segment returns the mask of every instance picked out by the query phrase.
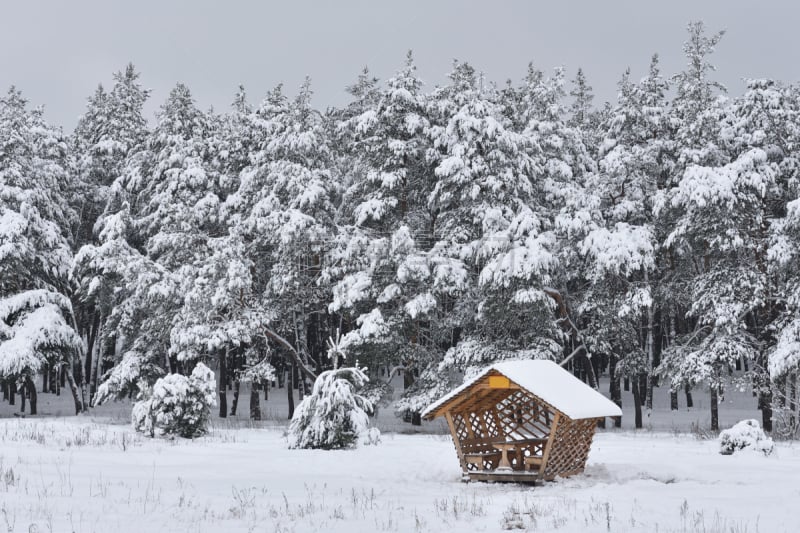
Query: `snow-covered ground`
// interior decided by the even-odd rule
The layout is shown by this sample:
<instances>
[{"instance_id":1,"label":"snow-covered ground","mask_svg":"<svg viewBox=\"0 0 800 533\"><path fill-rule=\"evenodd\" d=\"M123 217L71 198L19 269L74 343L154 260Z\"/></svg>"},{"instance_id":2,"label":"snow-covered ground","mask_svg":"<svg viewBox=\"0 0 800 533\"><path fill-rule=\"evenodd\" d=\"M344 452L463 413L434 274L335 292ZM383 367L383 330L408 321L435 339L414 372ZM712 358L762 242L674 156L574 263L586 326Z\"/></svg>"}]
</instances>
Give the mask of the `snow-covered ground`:
<instances>
[{"instance_id":1,"label":"snow-covered ground","mask_svg":"<svg viewBox=\"0 0 800 533\"><path fill-rule=\"evenodd\" d=\"M716 441L662 432L602 432L596 436L585 475L534 487L503 484L463 483L449 436L387 434L380 445L349 451L318 451L288 450L280 428L226 428L217 423L209 436L196 440L151 440L135 434L127 425L102 423L72 417L53 419L0 419L0 528L12 532L226 532L496 531L514 527L531 531L794 532L799 527L793 504L800 500L800 448L780 442L770 458L744 451L728 457L718 454Z\"/></svg>"},{"instance_id":2,"label":"snow-covered ground","mask_svg":"<svg viewBox=\"0 0 800 533\"><path fill-rule=\"evenodd\" d=\"M624 430L601 430L596 437L585 475L534 488L516 485L461 483L458 463L441 419L416 428L396 418L389 407L380 410L376 423L384 431L383 442L375 447L333 452L288 450L283 436L287 410L285 389L273 390L261 406L265 421L253 423L247 420L249 395L243 386L239 416L221 420L214 416L212 434L199 440L150 440L130 430L130 402L115 402L92 409L89 416L71 417L71 397L39 394L39 417L18 419L11 416L20 408L0 401L0 531L104 532L177 531L195 532L418 531L498 531L505 527L520 527L529 531L758 532L799 531L792 509L800 497L800 446L779 442L770 458L747 452L721 457L716 440L701 440L696 436L709 434L708 394L699 389L694 392L695 408L687 410L681 393L679 411L669 411L668 390L656 390L653 415L645 418L645 430L634 432L630 392L623 393ZM723 428L745 418L761 418L751 394L729 389L719 409Z\"/></svg>"}]
</instances>

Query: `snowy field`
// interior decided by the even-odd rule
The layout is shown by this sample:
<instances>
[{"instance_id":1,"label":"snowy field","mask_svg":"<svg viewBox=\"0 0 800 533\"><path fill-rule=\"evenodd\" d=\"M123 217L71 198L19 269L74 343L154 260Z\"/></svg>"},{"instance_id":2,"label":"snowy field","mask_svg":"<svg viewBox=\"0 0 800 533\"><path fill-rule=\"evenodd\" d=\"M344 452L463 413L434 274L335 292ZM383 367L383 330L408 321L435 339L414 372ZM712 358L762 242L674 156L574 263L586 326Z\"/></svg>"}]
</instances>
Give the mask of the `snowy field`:
<instances>
[{"instance_id":1,"label":"snowy field","mask_svg":"<svg viewBox=\"0 0 800 533\"><path fill-rule=\"evenodd\" d=\"M281 428L233 428L217 423L209 436L194 441L146 439L122 424L98 424L83 418L0 419L0 529L11 532L239 532L493 531L512 528L532 531L797 532L797 521L792 502L800 501L800 448L781 442L772 457L743 452L728 457L717 454L717 442L686 435L655 432L606 431L596 436L585 475L532 488L522 485L463 483L449 436L386 434L381 445L350 451L317 451L287 450Z\"/></svg>"},{"instance_id":2,"label":"snowy field","mask_svg":"<svg viewBox=\"0 0 800 533\"><path fill-rule=\"evenodd\" d=\"M261 405L264 422L247 421L248 390L242 389L239 416L222 420L214 416L212 434L194 441L144 438L130 428L130 403L121 401L92 409L88 415L70 416L70 395L39 394L40 416L21 419L11 416L19 407L0 402L0 531L34 532L249 532L498 531L508 528L536 531L601 531L766 533L799 530L791 505L800 499L800 446L781 442L771 458L743 452L728 457L717 454L717 441L698 438L709 435L708 393L694 391L695 408L686 410L682 394L680 411L669 411L667 390L656 389L653 416L645 418L645 429L634 433L630 392L623 392L623 430L602 430L596 436L585 475L532 488L518 485L463 483L451 440L440 420L416 428L394 417L391 408L382 408L376 420L384 435L380 446L333 452L288 450L283 437L286 415L286 389L273 390ZM723 428L745 418L761 418L751 394L730 389L719 409Z\"/></svg>"}]
</instances>

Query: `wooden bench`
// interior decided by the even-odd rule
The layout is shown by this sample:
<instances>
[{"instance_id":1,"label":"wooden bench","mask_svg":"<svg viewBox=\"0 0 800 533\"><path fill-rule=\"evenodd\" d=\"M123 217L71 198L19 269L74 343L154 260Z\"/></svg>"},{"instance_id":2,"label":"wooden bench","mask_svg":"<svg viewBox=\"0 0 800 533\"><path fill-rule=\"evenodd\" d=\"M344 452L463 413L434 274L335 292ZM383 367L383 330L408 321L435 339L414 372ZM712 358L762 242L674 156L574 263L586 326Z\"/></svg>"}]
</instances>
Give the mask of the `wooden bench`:
<instances>
[{"instance_id":1,"label":"wooden bench","mask_svg":"<svg viewBox=\"0 0 800 533\"><path fill-rule=\"evenodd\" d=\"M544 456L546 455L547 441L548 440L545 436L544 438L530 439L530 442L535 445L531 451L532 452L537 448L539 448L540 453L532 455L524 456L523 462L526 470L539 469L544 461Z\"/></svg>"},{"instance_id":2,"label":"wooden bench","mask_svg":"<svg viewBox=\"0 0 800 533\"><path fill-rule=\"evenodd\" d=\"M476 452L467 452L463 454L466 463L475 465L480 469L484 469L484 460L488 460L494 464L498 463L501 457L501 451L478 451Z\"/></svg>"},{"instance_id":3,"label":"wooden bench","mask_svg":"<svg viewBox=\"0 0 800 533\"><path fill-rule=\"evenodd\" d=\"M524 462L526 469L530 470L532 466L538 468L542 466L543 460L543 456L535 455L537 456L527 456L524 458Z\"/></svg>"}]
</instances>

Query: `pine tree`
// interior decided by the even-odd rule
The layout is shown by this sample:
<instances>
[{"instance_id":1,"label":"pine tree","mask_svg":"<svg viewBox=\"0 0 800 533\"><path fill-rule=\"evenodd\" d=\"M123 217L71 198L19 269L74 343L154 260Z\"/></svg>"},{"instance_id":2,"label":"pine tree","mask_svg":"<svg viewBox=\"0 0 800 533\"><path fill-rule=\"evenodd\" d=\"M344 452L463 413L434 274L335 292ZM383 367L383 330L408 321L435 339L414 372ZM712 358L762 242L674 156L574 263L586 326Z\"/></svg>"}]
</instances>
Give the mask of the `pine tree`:
<instances>
[{"instance_id":1,"label":"pine tree","mask_svg":"<svg viewBox=\"0 0 800 533\"><path fill-rule=\"evenodd\" d=\"M269 338L270 344L302 371L304 376L313 379L317 376L311 365L318 368L324 340L329 333L326 322L327 288L318 283L325 255L334 226L334 201L339 189L327 168L329 157L326 132L321 116L310 107L311 90L308 80L291 102L279 87L269 93L256 112L253 121L257 146L251 157L251 164L242 171L237 190L227 198L222 210L230 221L229 244L221 244L218 252L225 249L238 250L237 264L247 265L236 274L238 293L235 306L228 310L234 318L238 316L249 325L248 337Z\"/></svg>"},{"instance_id":2,"label":"pine tree","mask_svg":"<svg viewBox=\"0 0 800 533\"><path fill-rule=\"evenodd\" d=\"M555 315L560 325L559 342L563 347L564 360L593 386L597 388L597 380L584 334L578 301L565 295L579 295L586 282L581 272L583 259L577 252L580 248L580 240L591 227L591 221L597 218L596 200L591 189L591 178L596 172L596 164L586 144L588 130L583 130L570 124L564 102L564 69L556 68L550 77L529 65L528 73L517 91L518 113L521 118L518 128L529 141L529 151L537 167L535 198L538 203L540 216L551 228L556 241L552 248L556 253L556 266L544 287L544 292L555 304Z\"/></svg>"},{"instance_id":3,"label":"pine tree","mask_svg":"<svg viewBox=\"0 0 800 533\"><path fill-rule=\"evenodd\" d=\"M61 133L43 120L41 108L30 110L20 92L12 87L5 97L0 98L0 207L0 301L0 379L22 383L32 395L36 393L33 378L46 363L52 366L65 365L77 411L82 411L82 407L73 376L73 356L81 354L80 340L73 328L72 308L67 298L69 265L71 260L70 233L77 218L69 203L73 191L67 172L67 145ZM32 396L32 413L37 408Z\"/></svg>"},{"instance_id":4,"label":"pine tree","mask_svg":"<svg viewBox=\"0 0 800 533\"><path fill-rule=\"evenodd\" d=\"M78 247L88 244L97 244L97 233L102 227L105 219L122 207L114 202L115 196L112 188L120 179L124 172L128 158L142 150L147 131L142 109L149 94L138 82L139 75L130 63L125 70L114 74L114 86L109 94L100 85L94 95L88 99L86 112L81 118L72 137L73 150L76 155L76 171L81 190L79 207L80 215L80 224L76 241ZM105 355L114 348L114 336L106 334L109 330L105 322L111 310L107 301L100 302L78 293L73 302L79 331L86 340L86 345L82 384L88 383L90 398L94 395ZM74 273L79 273L80 269L74 269Z\"/></svg>"},{"instance_id":5,"label":"pine tree","mask_svg":"<svg viewBox=\"0 0 800 533\"><path fill-rule=\"evenodd\" d=\"M656 364L656 317L662 273L658 266L658 245L659 223L655 216L653 202L659 194L659 185L671 168L671 134L665 98L667 84L660 75L657 56L653 56L648 75L637 84L632 84L627 71L620 83L619 99L606 124L607 132L601 148L600 173L594 176L591 191L599 197L602 222L588 232L582 244L582 252L593 260L587 275L592 284L582 303L583 311L590 317L591 342L600 353L610 354L615 364L615 381L621 373L633 378L635 427L642 427L641 407L652 410L653 371ZM619 401L618 383L612 383L613 396Z\"/></svg>"},{"instance_id":6,"label":"pine tree","mask_svg":"<svg viewBox=\"0 0 800 533\"><path fill-rule=\"evenodd\" d=\"M680 274L689 285L688 314L695 326L666 352L663 365L670 370L673 385L707 383L711 392L711 427L719 430L718 402L724 386L727 369L741 360L751 359L754 352L754 338L744 322L748 314L763 297L759 276L750 268L759 253L753 246L760 246L745 234L762 225L762 197L775 181L776 170L763 150L755 148L737 153L726 150L721 126L733 109L724 107L724 100L715 96L715 92L724 88L707 77L715 69L707 60L723 33L706 37L702 23L691 23L684 51L689 61L688 68L674 78L677 90L674 108L679 125L676 138L679 152L677 181L663 198L659 211L674 222L665 243L670 252L683 259L684 269Z\"/></svg>"},{"instance_id":7,"label":"pine tree","mask_svg":"<svg viewBox=\"0 0 800 533\"><path fill-rule=\"evenodd\" d=\"M440 292L451 293L450 324L456 341L443 360L430 363L406 403L409 407L423 405L448 386L441 378L454 370L466 371L505 358L536 357L556 358L561 349L555 319L545 289L556 264L554 234L550 231L547 210L535 193L543 188L543 170L536 158L540 154L527 136L513 130L513 124L506 119L496 91L483 87L473 68L465 63L456 63L449 85L436 91L433 98L435 113L430 135L434 143L437 181L429 196L428 205L435 217L434 242L430 253L441 266L436 284Z\"/></svg>"},{"instance_id":8,"label":"pine tree","mask_svg":"<svg viewBox=\"0 0 800 533\"><path fill-rule=\"evenodd\" d=\"M777 354L789 355L792 351L784 351L792 335L791 318L795 307L791 303L794 291L793 276L787 269L787 260L793 253L787 245L792 239L790 208L798 166L793 147L797 141L798 103L796 89L784 86L771 80L748 80L746 92L730 104L723 127L724 144L734 160L741 161L758 154L766 158L756 171L766 179L755 191L742 186L737 191L737 213L729 222L742 240L738 253L740 262L731 280L743 284L747 278L753 281L740 288L736 297L743 309L745 328L753 336L754 350L749 356L754 388L758 396L758 405L762 412L762 427L772 431L773 389L777 394L779 409L786 405L787 379L791 390L793 379L791 362L786 367L776 363L782 360ZM754 174L746 179L752 188L758 175Z\"/></svg>"},{"instance_id":9,"label":"pine tree","mask_svg":"<svg viewBox=\"0 0 800 533\"><path fill-rule=\"evenodd\" d=\"M212 254L208 238L220 235L225 230L220 221L219 206L228 193L218 168L216 121L197 109L187 87L179 83L172 91L160 111L157 124L141 151L128 158L125 171L115 184L116 191L124 201L119 213L107 217L102 226L100 246L83 249L77 263L88 283L86 290L108 295L106 287L124 279L124 290L113 292L108 322L116 337L125 340L119 361L98 390L97 401L153 384L154 380L167 373L175 373L184 362L215 354L188 352L172 344L173 328L180 326L179 316L184 307L184 299L191 287L204 260Z\"/></svg>"},{"instance_id":10,"label":"pine tree","mask_svg":"<svg viewBox=\"0 0 800 533\"><path fill-rule=\"evenodd\" d=\"M420 365L430 360L434 334L430 327L436 308L435 298L431 293L431 274L433 267L426 252L430 246L433 218L427 206L427 196L432 186L432 166L426 158L430 143L424 132L429 125L426 101L421 92L422 82L416 75L412 56L409 51L405 64L371 100L371 105L355 102L363 111L339 123L338 130L347 132L352 141L351 165L363 171L363 177L347 189L342 200L339 234L331 255L333 262L324 275L337 280L329 310L343 314L343 319L354 328L345 335L344 344L371 371L373 388L379 389L378 368L402 369L408 387Z\"/></svg>"}]
</instances>

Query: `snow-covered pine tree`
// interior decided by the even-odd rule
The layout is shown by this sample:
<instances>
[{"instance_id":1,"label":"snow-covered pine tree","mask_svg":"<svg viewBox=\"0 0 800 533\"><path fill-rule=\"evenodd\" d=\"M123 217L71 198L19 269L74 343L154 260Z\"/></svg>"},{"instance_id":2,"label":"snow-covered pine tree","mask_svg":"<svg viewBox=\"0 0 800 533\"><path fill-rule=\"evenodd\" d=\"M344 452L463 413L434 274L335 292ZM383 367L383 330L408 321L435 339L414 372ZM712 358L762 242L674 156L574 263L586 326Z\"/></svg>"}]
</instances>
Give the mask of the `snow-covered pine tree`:
<instances>
[{"instance_id":1,"label":"snow-covered pine tree","mask_svg":"<svg viewBox=\"0 0 800 533\"><path fill-rule=\"evenodd\" d=\"M70 300L63 295L48 289L32 289L19 292L13 295L0 298L0 379L13 381L30 400L30 414L37 415L37 392L34 380L39 372L47 366L55 367L72 362L74 353L80 353L82 346L81 339L68 321L72 311ZM81 411L76 400L76 412Z\"/></svg>"},{"instance_id":2,"label":"snow-covered pine tree","mask_svg":"<svg viewBox=\"0 0 800 533\"><path fill-rule=\"evenodd\" d=\"M549 296L545 292L556 264L555 241L547 211L543 204L542 155L529 136L516 132L498 101L498 92L484 86L472 67L465 63L456 63L448 86L438 89L433 96L434 124L429 131L433 141L436 182L427 203L435 218L433 247L429 253L445 266L437 281L442 292L449 291L453 296L450 327L457 341L440 363L430 363L403 404L410 408L424 406L450 386L443 380L455 370L470 372L474 369L507 358L539 357L556 358L561 351L560 338Z\"/></svg>"},{"instance_id":3,"label":"snow-covered pine tree","mask_svg":"<svg viewBox=\"0 0 800 533\"><path fill-rule=\"evenodd\" d=\"M71 261L70 232L77 218L70 204L72 190L66 167L67 145L60 131L47 124L43 118L41 108L30 110L20 92L13 87L0 99L0 253L0 379L22 383L32 395L36 392L32 379L45 363L55 366L65 365L77 413L83 409L73 374L74 355L80 355L80 341L73 327L72 308L67 298L69 265ZM32 401L32 413L37 408Z\"/></svg>"},{"instance_id":4,"label":"snow-covered pine tree","mask_svg":"<svg viewBox=\"0 0 800 533\"><path fill-rule=\"evenodd\" d=\"M775 184L776 169L764 150L757 146L740 146L734 150L727 149L723 126L731 115L737 115L736 105L727 105L724 99L714 96L721 86L708 78L714 67L707 61L722 34L707 37L701 22L689 25L689 39L683 48L690 63L687 70L675 77L677 92L674 107L679 125L676 138L679 152L677 182L660 200L659 212L675 221L664 244L671 254L684 259L682 272L678 274L690 288L687 315L694 325L666 351L662 367L671 374L673 386L706 383L711 391L711 428L719 429L718 404L726 379L728 369L756 354L756 340L745 322L749 314L763 302L765 277L757 272L757 263L765 250L766 240L754 238L753 232L766 231L763 197Z\"/></svg>"},{"instance_id":5,"label":"snow-covered pine tree","mask_svg":"<svg viewBox=\"0 0 800 533\"><path fill-rule=\"evenodd\" d=\"M622 373L632 378L635 410L635 427L642 427L642 406L652 409L653 369L656 362L657 341L655 320L659 282L662 275L658 267L658 228L652 204L659 191L659 183L670 169L671 134L665 96L667 85L660 74L657 56L653 56L647 76L637 84L630 82L628 72L622 77L617 105L611 112L605 125L607 131L599 152L601 156L599 173L590 179L590 191L600 199L601 222L587 231L580 249L591 261L587 270L589 288L583 296L581 310L588 324L587 338L596 352L608 354L614 371L611 390L614 401L620 401L619 378Z\"/></svg>"},{"instance_id":6,"label":"snow-covered pine tree","mask_svg":"<svg viewBox=\"0 0 800 533\"><path fill-rule=\"evenodd\" d=\"M329 329L327 310L330 289L319 281L329 242L334 230L335 202L339 187L328 169L330 158L327 137L322 118L310 105L310 83L306 80L295 100L289 100L279 87L269 93L256 112L254 123L259 144L251 158L252 164L242 172L238 190L227 199L224 209L231 221L230 236L242 243L242 262L250 265L251 277L248 290L242 290L243 311L265 319L254 320L253 335L264 337L301 371L303 378L317 378L311 366L319 367Z\"/></svg>"},{"instance_id":7,"label":"snow-covered pine tree","mask_svg":"<svg viewBox=\"0 0 800 533\"><path fill-rule=\"evenodd\" d=\"M215 405L215 375L204 363L198 362L188 377L181 374L169 374L157 380L152 386L144 385L132 410L132 424L135 430L153 437L160 435L177 435L184 438L196 438L207 432L211 406Z\"/></svg>"},{"instance_id":8,"label":"snow-covered pine tree","mask_svg":"<svg viewBox=\"0 0 800 533\"><path fill-rule=\"evenodd\" d=\"M82 192L79 205L80 223L75 247L97 243L97 233L102 228L104 219L123 207L113 202L112 185L122 176L128 158L142 149L147 132L147 125L141 111L149 93L138 82L139 75L131 63L123 71L115 73L113 89L108 94L101 85L88 100L86 111L79 121L72 138L72 148L75 154L77 176ZM83 383L88 383L90 398L95 394L99 375L102 371L103 357L114 349L115 339L113 335L104 335L109 331L105 323L110 310L108 301L98 301L83 294L75 294L73 304L79 330L85 341L85 357L82 378ZM75 268L73 274L79 274L80 270Z\"/></svg>"},{"instance_id":9,"label":"snow-covered pine tree","mask_svg":"<svg viewBox=\"0 0 800 533\"><path fill-rule=\"evenodd\" d=\"M737 367L749 367L762 415L762 427L772 431L772 406L775 405L782 430L788 430L793 412L784 417L790 409L795 377L791 365L782 368L774 354L790 354L785 343L791 336L791 323L794 310L794 273L790 271L792 230L791 199L795 196L798 162L794 147L799 140L797 126L799 108L796 88L785 86L772 80L748 80L746 92L730 104L722 130L723 141L732 158L739 161L758 150L766 159L758 172L774 172L774 177L747 195L739 185L737 212L729 221L743 242L736 252L742 259L730 281L743 284L735 293L746 314L745 326L754 339L754 350L749 359L738 363ZM747 180L754 182L755 174ZM773 403L773 389L777 395Z\"/></svg>"},{"instance_id":10,"label":"snow-covered pine tree","mask_svg":"<svg viewBox=\"0 0 800 533\"><path fill-rule=\"evenodd\" d=\"M94 406L114 398L123 398L138 394L141 384L152 384L169 370L169 365L165 360L164 345L151 336L155 325L164 320L166 310L153 304L154 295L148 291L167 274L162 268L129 243L135 241L132 218L128 204L124 203L118 213L104 217L97 244L84 245L75 256L72 274L78 284L77 293L82 301L88 302L102 313L104 328L110 338L118 338L121 349L119 353L114 353L113 367L104 375L91 401Z\"/></svg>"},{"instance_id":11,"label":"snow-covered pine tree","mask_svg":"<svg viewBox=\"0 0 800 533\"><path fill-rule=\"evenodd\" d=\"M132 64L128 64L125 70L113 74L114 84L112 90L107 93L101 84L92 96L88 98L86 111L80 119L72 136L73 150L76 156L76 166L80 182L83 187L80 230L77 237L77 246L93 241L94 225L107 207L110 197L110 186L122 175L128 156L142 149L147 133L147 124L141 111L150 93L138 81L139 75Z\"/></svg>"},{"instance_id":12,"label":"snow-covered pine tree","mask_svg":"<svg viewBox=\"0 0 800 533\"><path fill-rule=\"evenodd\" d=\"M330 337L327 342L327 355L333 364L333 369L322 372L315 381L311 394L306 396L295 411L287 432L288 448L335 449L356 447L359 443L368 444L377 444L380 439L379 429L370 426L369 417L373 412L373 403L361 394L369 379L362 369L355 366L339 368L339 362L347 359L346 349L341 343L341 338L337 330L337 339Z\"/></svg>"},{"instance_id":13,"label":"snow-covered pine tree","mask_svg":"<svg viewBox=\"0 0 800 533\"><path fill-rule=\"evenodd\" d=\"M376 435L370 431L368 413L372 411L372 404L356 391L368 383L368 376L355 366L323 371L316 379L311 393L303 399L296 409L288 430L288 448L332 449L351 448L356 446L361 438L370 444L376 441Z\"/></svg>"},{"instance_id":14,"label":"snow-covered pine tree","mask_svg":"<svg viewBox=\"0 0 800 533\"><path fill-rule=\"evenodd\" d=\"M159 114L156 126L141 151L128 158L126 171L114 184L114 202L123 201L120 213L108 217L102 225L100 246L83 249L78 264L86 270L87 290L102 291L106 282L114 286L115 280L124 279L123 291L114 292L115 301L109 317L109 326L121 341L122 349L118 363L106 378L106 383L98 389L98 401L136 389L140 382L150 385L162 374L178 372L184 359L176 357L181 351L171 343L172 330L201 264L212 252L208 245L209 237L220 235L225 228L220 222L219 207L227 192L224 180L218 170L216 121L196 108L188 88L179 83L171 92Z\"/></svg>"},{"instance_id":15,"label":"snow-covered pine tree","mask_svg":"<svg viewBox=\"0 0 800 533\"><path fill-rule=\"evenodd\" d=\"M572 81L572 88L568 94L573 98L568 110L569 116L567 120L567 125L578 130L582 135L584 147L594 155L601 144L602 137L601 126L602 113L593 107L594 95L582 68L578 68L575 77Z\"/></svg>"},{"instance_id":16,"label":"snow-covered pine tree","mask_svg":"<svg viewBox=\"0 0 800 533\"><path fill-rule=\"evenodd\" d=\"M425 134L428 125L426 101L421 91L422 81L417 77L412 56L409 51L405 64L386 84L370 107L340 123L337 130L347 132L353 147L352 166L361 170L363 177L352 184L345 193L342 204L337 245L331 253L332 261L325 275L337 280L329 310L342 314L349 331L343 341L350 353L370 370L373 387L378 387L378 369L395 369L402 369L407 387L413 381L415 373L435 356L428 352L438 350L435 327L436 298L433 285L436 267L427 253L432 239L433 217L427 205L427 196L433 185L433 167L426 158L430 143Z\"/></svg>"},{"instance_id":17,"label":"snow-covered pine tree","mask_svg":"<svg viewBox=\"0 0 800 533\"><path fill-rule=\"evenodd\" d=\"M564 68L555 68L550 78L530 64L527 74L518 90L518 128L529 141L530 152L539 170L534 182L536 186L535 197L544 220L551 226L557 239L556 247L558 268L554 269L545 291L555 304L554 311L563 334L564 357L575 363L569 363L592 387L598 387L595 373L582 331L583 326L580 316L574 312L580 309L569 295L579 295L586 282L581 271L583 260L579 254L581 237L592 227L591 222L596 216L596 198L589 186L589 181L596 171L596 164L586 143L589 130L584 130L570 123L565 105Z\"/></svg>"},{"instance_id":18,"label":"snow-covered pine tree","mask_svg":"<svg viewBox=\"0 0 800 533\"><path fill-rule=\"evenodd\" d=\"M250 156L257 148L258 141L253 123L254 117L254 110L247 98L247 94L244 87L240 85L237 90L229 111L222 117L220 126L218 155L220 166L220 170L225 176L226 183L231 190L236 190L238 186L239 174L251 163Z\"/></svg>"}]
</instances>

